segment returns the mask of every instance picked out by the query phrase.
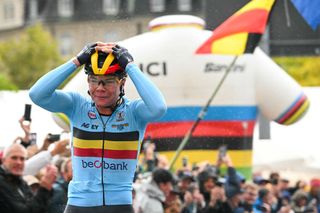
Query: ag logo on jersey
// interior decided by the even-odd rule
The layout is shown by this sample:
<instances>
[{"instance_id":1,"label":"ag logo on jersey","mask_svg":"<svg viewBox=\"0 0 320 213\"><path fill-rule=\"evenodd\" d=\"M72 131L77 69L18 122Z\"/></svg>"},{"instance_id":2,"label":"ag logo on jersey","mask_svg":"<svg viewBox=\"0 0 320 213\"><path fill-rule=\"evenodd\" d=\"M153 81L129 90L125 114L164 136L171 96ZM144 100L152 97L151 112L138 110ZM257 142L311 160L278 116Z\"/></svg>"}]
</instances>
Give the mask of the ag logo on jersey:
<instances>
[{"instance_id":1,"label":"ag logo on jersey","mask_svg":"<svg viewBox=\"0 0 320 213\"><path fill-rule=\"evenodd\" d=\"M97 119L97 116L95 112L90 110L89 112L88 110L88 117L91 119Z\"/></svg>"},{"instance_id":2,"label":"ag logo on jersey","mask_svg":"<svg viewBox=\"0 0 320 213\"><path fill-rule=\"evenodd\" d=\"M120 121L124 121L125 115L124 111L121 111L117 113L116 116L116 121L119 122Z\"/></svg>"}]
</instances>

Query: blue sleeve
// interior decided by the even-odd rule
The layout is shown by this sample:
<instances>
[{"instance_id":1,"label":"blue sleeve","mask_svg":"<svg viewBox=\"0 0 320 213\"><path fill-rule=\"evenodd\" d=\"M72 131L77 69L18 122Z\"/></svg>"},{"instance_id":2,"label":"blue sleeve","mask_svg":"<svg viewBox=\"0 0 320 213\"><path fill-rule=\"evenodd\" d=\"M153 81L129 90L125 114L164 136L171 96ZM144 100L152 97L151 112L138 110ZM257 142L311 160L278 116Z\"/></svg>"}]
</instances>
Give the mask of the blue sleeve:
<instances>
[{"instance_id":1,"label":"blue sleeve","mask_svg":"<svg viewBox=\"0 0 320 213\"><path fill-rule=\"evenodd\" d=\"M136 118L140 119L141 122L148 122L156 120L162 117L165 113L167 109L166 103L164 97L160 91L151 80L149 80L135 64L132 63L127 65L126 70L129 76L136 88L142 100L137 103L135 110Z\"/></svg>"},{"instance_id":2,"label":"blue sleeve","mask_svg":"<svg viewBox=\"0 0 320 213\"><path fill-rule=\"evenodd\" d=\"M235 185L239 185L240 188L240 181L236 173L236 171L234 167L228 167L227 169L228 179L228 183Z\"/></svg>"},{"instance_id":3,"label":"blue sleeve","mask_svg":"<svg viewBox=\"0 0 320 213\"><path fill-rule=\"evenodd\" d=\"M43 108L52 112L62 112L68 115L72 112L72 93L64 92L60 90L57 90L57 87L68 77L75 71L77 67L72 61L69 61L54 69L43 76L32 86L29 92L29 96L33 102Z\"/></svg>"}]
</instances>

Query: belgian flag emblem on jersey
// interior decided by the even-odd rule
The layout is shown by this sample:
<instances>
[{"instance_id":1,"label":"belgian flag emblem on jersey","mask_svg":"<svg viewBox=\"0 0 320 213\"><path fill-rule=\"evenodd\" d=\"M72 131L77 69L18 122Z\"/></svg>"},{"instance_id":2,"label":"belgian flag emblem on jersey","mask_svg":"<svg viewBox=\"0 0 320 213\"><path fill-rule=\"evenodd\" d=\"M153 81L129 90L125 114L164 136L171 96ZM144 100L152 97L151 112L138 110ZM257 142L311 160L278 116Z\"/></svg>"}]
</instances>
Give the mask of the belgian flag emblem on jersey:
<instances>
[{"instance_id":1,"label":"belgian flag emblem on jersey","mask_svg":"<svg viewBox=\"0 0 320 213\"><path fill-rule=\"evenodd\" d=\"M132 132L117 133L113 132L89 132L75 128L73 128L73 146L74 156L83 157L101 157L115 159L136 159L137 157L139 145L139 132L136 131Z\"/></svg>"}]
</instances>

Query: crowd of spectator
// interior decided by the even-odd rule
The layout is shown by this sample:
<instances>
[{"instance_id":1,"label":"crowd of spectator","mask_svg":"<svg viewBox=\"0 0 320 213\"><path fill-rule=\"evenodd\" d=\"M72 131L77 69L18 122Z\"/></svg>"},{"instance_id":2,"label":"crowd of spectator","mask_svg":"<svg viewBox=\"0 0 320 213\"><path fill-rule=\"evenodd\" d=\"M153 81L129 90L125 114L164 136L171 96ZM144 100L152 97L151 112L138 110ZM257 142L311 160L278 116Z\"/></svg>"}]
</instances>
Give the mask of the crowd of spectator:
<instances>
[{"instance_id":1,"label":"crowd of spectator","mask_svg":"<svg viewBox=\"0 0 320 213\"><path fill-rule=\"evenodd\" d=\"M294 184L277 172L272 172L268 177L264 177L259 173L254 174L250 180L246 178L234 168L232 160L228 154L217 157L216 164L202 163L193 166L183 163L183 167L178 169L174 172L168 170L169 166L168 159L156 152L156 146L148 137L143 144L139 167L137 169L133 186L133 206L136 213L212 213L219 212L228 213L234 212L301 213L311 212L316 213L320 211L320 179L300 180ZM48 135L44 140L40 148L36 144L32 144L29 137L30 131L30 123L25 124L22 117L20 124L25 133L24 137L19 137L1 152L0 181L0 212L44 212L56 213L63 212L67 202L68 184L72 178L72 163L70 158L69 139L63 139L53 142Z\"/></svg>"},{"instance_id":2,"label":"crowd of spectator","mask_svg":"<svg viewBox=\"0 0 320 213\"><path fill-rule=\"evenodd\" d=\"M204 213L219 212L223 213L234 212L257 212L280 213L303 213L310 212L317 213L320 209L320 179L316 178L309 180L299 180L295 183L290 183L290 179L281 176L279 172L271 172L268 177L264 177L258 172L254 174L251 179L247 179L233 167L232 159L228 155L217 157L217 162L213 164L206 163L191 167L189 165L185 165L173 173L168 172L168 161L163 159L164 157L156 153L155 145L148 141L144 147L144 158L142 158L140 172L138 171L134 187L135 195L135 212L197 213ZM162 206L159 211L155 210L154 206ZM226 168L226 172L223 174L221 167ZM168 188L172 189L168 194ZM158 196L154 196L156 191Z\"/></svg>"}]
</instances>

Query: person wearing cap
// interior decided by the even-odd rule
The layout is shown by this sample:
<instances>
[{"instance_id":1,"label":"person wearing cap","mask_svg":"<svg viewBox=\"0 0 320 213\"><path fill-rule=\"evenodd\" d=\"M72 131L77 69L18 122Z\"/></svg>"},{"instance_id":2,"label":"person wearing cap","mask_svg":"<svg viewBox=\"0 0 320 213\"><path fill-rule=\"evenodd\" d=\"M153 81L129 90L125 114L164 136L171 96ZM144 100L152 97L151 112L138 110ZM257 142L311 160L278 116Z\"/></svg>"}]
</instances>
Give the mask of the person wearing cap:
<instances>
[{"instance_id":1,"label":"person wearing cap","mask_svg":"<svg viewBox=\"0 0 320 213\"><path fill-rule=\"evenodd\" d=\"M253 182L259 186L259 188L266 188L267 186L270 182L269 180L264 178L261 176L256 176L255 178L254 176Z\"/></svg>"},{"instance_id":2,"label":"person wearing cap","mask_svg":"<svg viewBox=\"0 0 320 213\"><path fill-rule=\"evenodd\" d=\"M39 79L32 87L29 94L32 101L43 108L52 112L62 112L69 118L72 132L71 145L73 176L68 189L68 202L65 212L117 212L129 213L133 212L132 203L132 183L137 164L137 160L147 123L159 119L165 114L167 107L163 96L159 90L142 72L133 62L133 58L126 48L112 43L94 42L96 43L86 45L82 51L74 58L49 72ZM90 97L86 97L76 92L59 90L58 87L82 65L85 65L84 70L87 75L88 93ZM136 88L141 98L134 100L126 99L124 87L128 75Z\"/></svg>"}]
</instances>

